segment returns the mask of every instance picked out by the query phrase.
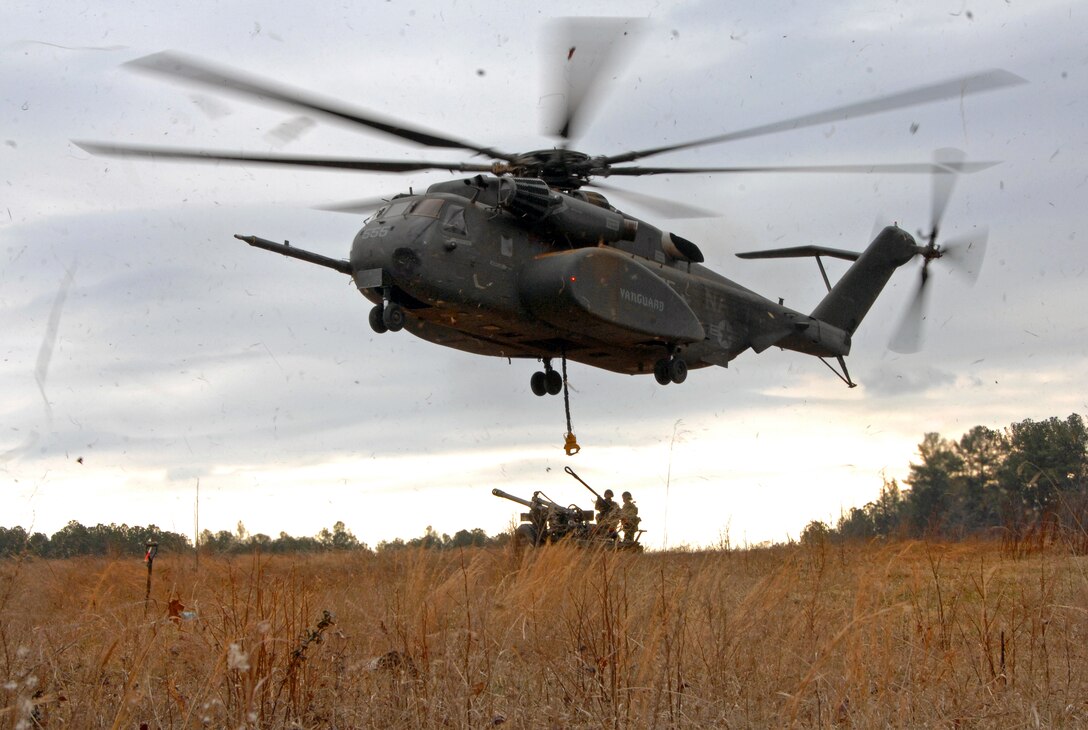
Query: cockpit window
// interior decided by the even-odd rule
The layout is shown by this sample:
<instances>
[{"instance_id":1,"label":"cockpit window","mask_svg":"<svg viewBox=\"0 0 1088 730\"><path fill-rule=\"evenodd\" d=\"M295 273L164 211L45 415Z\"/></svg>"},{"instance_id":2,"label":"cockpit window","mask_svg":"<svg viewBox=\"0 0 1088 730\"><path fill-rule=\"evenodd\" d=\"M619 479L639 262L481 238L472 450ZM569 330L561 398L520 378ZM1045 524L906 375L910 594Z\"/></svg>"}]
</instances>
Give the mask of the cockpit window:
<instances>
[{"instance_id":1,"label":"cockpit window","mask_svg":"<svg viewBox=\"0 0 1088 730\"><path fill-rule=\"evenodd\" d=\"M448 232L463 236L467 235L467 231L465 221L465 212L463 207L451 205L444 216L443 227Z\"/></svg>"},{"instance_id":2,"label":"cockpit window","mask_svg":"<svg viewBox=\"0 0 1088 730\"><path fill-rule=\"evenodd\" d=\"M410 211L410 215L434 218L438 218L444 204L443 200L436 198L425 198L417 203L414 208Z\"/></svg>"},{"instance_id":3,"label":"cockpit window","mask_svg":"<svg viewBox=\"0 0 1088 730\"><path fill-rule=\"evenodd\" d=\"M411 207L414 201L399 201L393 203L378 214L378 218L391 218L405 215Z\"/></svg>"}]
</instances>

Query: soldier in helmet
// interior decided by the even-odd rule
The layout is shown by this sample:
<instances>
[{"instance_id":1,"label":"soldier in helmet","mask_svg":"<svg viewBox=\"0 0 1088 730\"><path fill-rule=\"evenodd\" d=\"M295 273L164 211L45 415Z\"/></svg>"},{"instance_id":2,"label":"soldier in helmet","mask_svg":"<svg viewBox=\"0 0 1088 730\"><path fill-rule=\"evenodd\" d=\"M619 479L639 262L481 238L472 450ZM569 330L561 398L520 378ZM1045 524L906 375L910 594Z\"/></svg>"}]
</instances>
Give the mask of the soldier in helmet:
<instances>
[{"instance_id":1,"label":"soldier in helmet","mask_svg":"<svg viewBox=\"0 0 1088 730\"><path fill-rule=\"evenodd\" d=\"M595 505L597 512L597 522L599 534L609 538L615 538L620 520L619 506L613 499L614 493L608 488L602 496L597 499Z\"/></svg>"},{"instance_id":2,"label":"soldier in helmet","mask_svg":"<svg viewBox=\"0 0 1088 730\"><path fill-rule=\"evenodd\" d=\"M624 542L633 542L638 532L638 526L641 520L638 514L638 508L634 501L630 492L626 491L621 494L622 500L622 505L619 509L619 516L620 524L624 534Z\"/></svg>"}]
</instances>

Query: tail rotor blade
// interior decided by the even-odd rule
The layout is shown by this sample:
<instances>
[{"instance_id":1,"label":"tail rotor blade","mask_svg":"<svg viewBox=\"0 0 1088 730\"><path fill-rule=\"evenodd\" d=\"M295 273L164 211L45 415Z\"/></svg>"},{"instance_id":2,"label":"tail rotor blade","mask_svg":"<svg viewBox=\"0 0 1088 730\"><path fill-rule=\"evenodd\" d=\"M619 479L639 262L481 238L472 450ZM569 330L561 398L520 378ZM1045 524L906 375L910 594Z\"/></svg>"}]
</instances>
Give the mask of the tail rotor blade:
<instances>
[{"instance_id":1,"label":"tail rotor blade","mask_svg":"<svg viewBox=\"0 0 1088 730\"><path fill-rule=\"evenodd\" d=\"M956 181L965 158L965 154L960 150L953 148L944 148L936 151L934 155L935 162L940 171L934 174L932 196L931 229L934 235L939 229Z\"/></svg>"},{"instance_id":2,"label":"tail rotor blade","mask_svg":"<svg viewBox=\"0 0 1088 730\"><path fill-rule=\"evenodd\" d=\"M988 235L988 230L984 227L971 234L957 237L951 240L943 246L944 257L948 258L954 265L952 269L970 284L974 284L977 279L981 269L986 250Z\"/></svg>"},{"instance_id":3,"label":"tail rotor blade","mask_svg":"<svg viewBox=\"0 0 1088 730\"><path fill-rule=\"evenodd\" d=\"M918 287L889 344L889 349L900 354L912 354L917 352L921 349L922 335L922 324L925 318L927 290L926 284L927 280L926 271L923 267Z\"/></svg>"},{"instance_id":4,"label":"tail rotor blade","mask_svg":"<svg viewBox=\"0 0 1088 730\"><path fill-rule=\"evenodd\" d=\"M968 169L964 152L953 148L938 149L934 154L934 175L933 179L931 225L926 245L917 247L916 253L922 261L918 288L892 338L888 349L903 354L916 353L921 347L922 322L925 318L927 284L930 264L937 260L947 258L953 269L970 284L974 283L980 272L988 235L984 226L970 234L958 237L938 246L939 231L958 175Z\"/></svg>"}]
</instances>

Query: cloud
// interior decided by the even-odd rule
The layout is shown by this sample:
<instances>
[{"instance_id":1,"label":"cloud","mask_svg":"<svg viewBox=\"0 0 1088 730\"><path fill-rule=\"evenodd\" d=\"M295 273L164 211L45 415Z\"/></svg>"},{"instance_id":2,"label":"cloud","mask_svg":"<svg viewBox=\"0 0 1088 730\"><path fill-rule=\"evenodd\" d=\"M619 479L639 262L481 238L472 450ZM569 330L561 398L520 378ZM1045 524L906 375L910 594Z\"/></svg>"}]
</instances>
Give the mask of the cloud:
<instances>
[{"instance_id":1,"label":"cloud","mask_svg":"<svg viewBox=\"0 0 1088 730\"><path fill-rule=\"evenodd\" d=\"M919 395L938 390L945 390L955 385L957 381L955 374L930 366L910 367L905 363L898 366L890 365L882 365L868 372L865 381L865 388L875 396L892 396Z\"/></svg>"}]
</instances>

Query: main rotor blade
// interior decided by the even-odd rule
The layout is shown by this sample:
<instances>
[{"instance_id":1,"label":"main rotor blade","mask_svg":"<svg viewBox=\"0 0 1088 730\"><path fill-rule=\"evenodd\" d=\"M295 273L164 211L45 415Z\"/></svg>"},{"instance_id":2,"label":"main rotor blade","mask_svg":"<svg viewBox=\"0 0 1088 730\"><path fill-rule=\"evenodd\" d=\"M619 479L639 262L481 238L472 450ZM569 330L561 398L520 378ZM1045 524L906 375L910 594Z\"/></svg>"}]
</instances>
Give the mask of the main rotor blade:
<instances>
[{"instance_id":1,"label":"main rotor blade","mask_svg":"<svg viewBox=\"0 0 1088 730\"><path fill-rule=\"evenodd\" d=\"M511 160L512 156L493 149L409 126L392 119L384 118L364 110L352 108L314 94L219 66L175 52L165 51L130 61L125 65L135 70L195 84L250 96L262 101L270 100L307 110L321 113L425 146L464 149L495 158Z\"/></svg>"},{"instance_id":2,"label":"main rotor blade","mask_svg":"<svg viewBox=\"0 0 1088 730\"><path fill-rule=\"evenodd\" d=\"M705 218L720 217L722 213L647 194L607 185L594 181L590 186L630 200L664 218L675 219Z\"/></svg>"},{"instance_id":3,"label":"main rotor blade","mask_svg":"<svg viewBox=\"0 0 1088 730\"><path fill-rule=\"evenodd\" d=\"M639 166L604 168L594 174L609 176L621 175L630 176L669 174L791 172L820 173L897 173L916 174L923 173L948 175L953 168L956 172L969 173L977 172L1001 164L998 162L961 162L953 166L953 163L908 163L784 166L739 166L717 167L653 167Z\"/></svg>"},{"instance_id":4,"label":"main rotor blade","mask_svg":"<svg viewBox=\"0 0 1088 730\"><path fill-rule=\"evenodd\" d=\"M357 214L366 214L375 210L390 200L390 196L376 196L369 198L365 198L325 205L315 206L315 209L324 211Z\"/></svg>"},{"instance_id":5,"label":"main rotor blade","mask_svg":"<svg viewBox=\"0 0 1088 730\"><path fill-rule=\"evenodd\" d=\"M565 56L561 65L550 66L556 70L557 86L562 88L565 103L550 132L567 140L577 137L588 113L592 111L587 103L588 97L600 102L597 94L602 80L619 66L624 53L631 53L634 44L626 43L642 24L639 19L616 17L574 17L561 19L553 27L553 46Z\"/></svg>"},{"instance_id":6,"label":"main rotor blade","mask_svg":"<svg viewBox=\"0 0 1088 730\"><path fill-rule=\"evenodd\" d=\"M621 154L605 158L606 164L627 162L666 152L754 137L875 114L998 89L1026 83L1025 79L1005 70L996 69L872 99L867 101L845 105L772 123L689 142Z\"/></svg>"},{"instance_id":7,"label":"main rotor blade","mask_svg":"<svg viewBox=\"0 0 1088 730\"><path fill-rule=\"evenodd\" d=\"M447 170L453 172L492 172L491 164L454 162L412 161L382 160L349 158L329 158L294 155L283 155L196 150L152 146L107 144L87 141L72 141L79 147L92 154L115 157L137 157L205 162L225 162L250 163L398 173L431 170Z\"/></svg>"}]
</instances>

